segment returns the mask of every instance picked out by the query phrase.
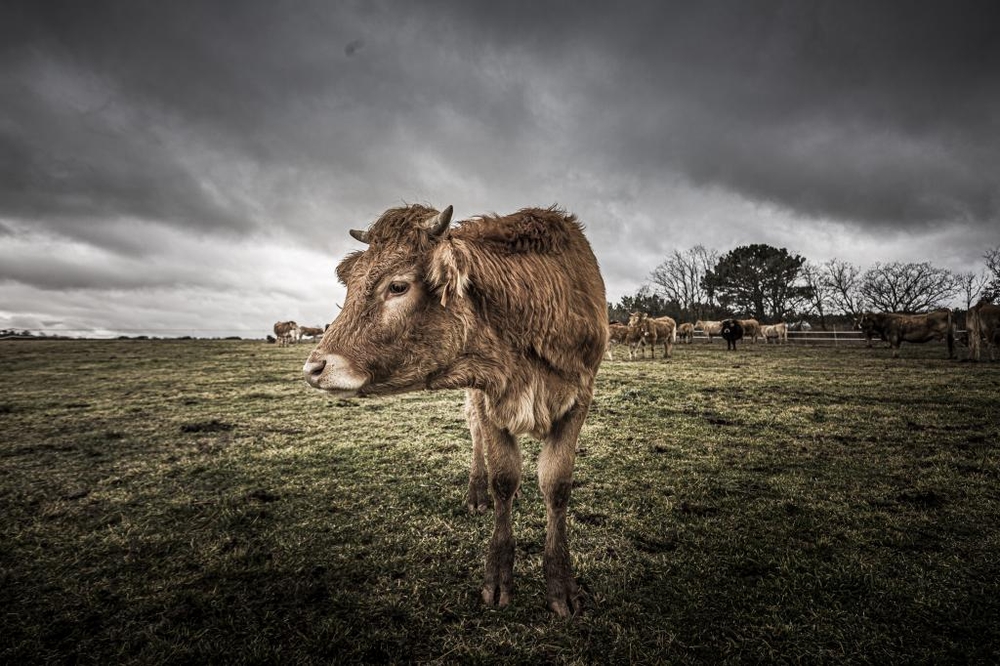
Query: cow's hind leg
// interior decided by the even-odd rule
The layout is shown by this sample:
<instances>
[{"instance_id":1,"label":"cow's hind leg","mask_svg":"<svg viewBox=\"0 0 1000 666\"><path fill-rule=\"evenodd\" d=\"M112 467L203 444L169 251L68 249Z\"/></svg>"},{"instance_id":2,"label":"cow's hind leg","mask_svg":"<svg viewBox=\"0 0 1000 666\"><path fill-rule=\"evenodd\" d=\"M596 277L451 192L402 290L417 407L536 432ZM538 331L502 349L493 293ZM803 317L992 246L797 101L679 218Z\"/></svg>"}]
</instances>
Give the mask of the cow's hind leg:
<instances>
[{"instance_id":1,"label":"cow's hind leg","mask_svg":"<svg viewBox=\"0 0 1000 666\"><path fill-rule=\"evenodd\" d=\"M473 391L467 391L465 410L472 441L472 458L466 504L470 513L485 513L489 505L488 479L484 453L484 442L486 436L474 405Z\"/></svg>"},{"instance_id":2,"label":"cow's hind leg","mask_svg":"<svg viewBox=\"0 0 1000 666\"><path fill-rule=\"evenodd\" d=\"M514 541L512 527L512 505L521 481L521 458L515 437L508 430L498 428L486 418L483 395L477 391L470 391L471 410L470 421L475 421L485 452L490 488L493 494L495 517L494 531L487 551L485 577L482 595L486 604L503 607L509 604L513 589Z\"/></svg>"},{"instance_id":3,"label":"cow's hind leg","mask_svg":"<svg viewBox=\"0 0 1000 666\"><path fill-rule=\"evenodd\" d=\"M547 586L547 601L550 609L562 618L578 614L582 605L582 594L573 576L567 538L566 517L572 486L572 476L579 433L589 408L589 398L586 403L578 403L557 423L545 440L538 462L539 485L545 500L547 517L546 538L543 562Z\"/></svg>"}]
</instances>

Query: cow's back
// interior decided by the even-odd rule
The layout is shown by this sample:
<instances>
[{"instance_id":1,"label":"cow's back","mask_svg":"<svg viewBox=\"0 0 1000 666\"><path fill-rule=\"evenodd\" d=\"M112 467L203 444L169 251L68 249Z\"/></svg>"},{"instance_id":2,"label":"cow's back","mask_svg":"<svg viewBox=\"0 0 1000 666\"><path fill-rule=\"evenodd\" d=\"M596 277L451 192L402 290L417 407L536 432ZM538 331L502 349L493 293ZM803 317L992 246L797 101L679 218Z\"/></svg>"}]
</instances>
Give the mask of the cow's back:
<instances>
[{"instance_id":1,"label":"cow's back","mask_svg":"<svg viewBox=\"0 0 1000 666\"><path fill-rule=\"evenodd\" d=\"M607 315L604 284L595 255L575 217L554 209L531 208L503 217L492 216L465 221L450 233L457 261L466 262L473 298L481 319L506 345L528 354L540 357L555 369L568 372L595 372L604 355L608 339Z\"/></svg>"}]
</instances>

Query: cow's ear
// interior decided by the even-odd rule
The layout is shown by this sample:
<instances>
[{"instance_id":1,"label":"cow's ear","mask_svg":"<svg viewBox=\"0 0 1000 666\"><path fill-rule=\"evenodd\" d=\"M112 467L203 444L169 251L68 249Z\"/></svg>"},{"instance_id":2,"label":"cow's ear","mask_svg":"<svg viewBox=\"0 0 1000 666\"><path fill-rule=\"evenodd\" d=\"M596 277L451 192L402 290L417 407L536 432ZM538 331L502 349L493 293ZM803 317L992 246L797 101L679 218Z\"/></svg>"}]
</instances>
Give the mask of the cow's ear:
<instances>
[{"instance_id":1,"label":"cow's ear","mask_svg":"<svg viewBox=\"0 0 1000 666\"><path fill-rule=\"evenodd\" d=\"M428 273L428 280L433 289L440 291L442 306L447 306L448 301L457 298L464 298L471 283L469 277L471 262L468 250L463 242L450 239L445 239L433 248Z\"/></svg>"}]
</instances>

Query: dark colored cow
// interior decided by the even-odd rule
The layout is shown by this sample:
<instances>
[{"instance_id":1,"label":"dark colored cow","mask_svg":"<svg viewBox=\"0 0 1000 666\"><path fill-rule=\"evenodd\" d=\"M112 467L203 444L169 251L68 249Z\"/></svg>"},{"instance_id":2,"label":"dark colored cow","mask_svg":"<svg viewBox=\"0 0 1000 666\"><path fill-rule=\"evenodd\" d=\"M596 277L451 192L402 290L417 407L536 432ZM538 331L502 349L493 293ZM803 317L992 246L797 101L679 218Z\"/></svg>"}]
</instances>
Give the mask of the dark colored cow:
<instances>
[{"instance_id":1,"label":"dark colored cow","mask_svg":"<svg viewBox=\"0 0 1000 666\"><path fill-rule=\"evenodd\" d=\"M727 350L735 350L737 341L743 338L744 333L742 325L739 320L733 319L726 319L721 324L721 336L727 341Z\"/></svg>"},{"instance_id":2,"label":"dark colored cow","mask_svg":"<svg viewBox=\"0 0 1000 666\"><path fill-rule=\"evenodd\" d=\"M939 309L928 313L913 315L890 313L863 313L855 326L864 332L870 347L872 337L877 334L884 340L888 341L893 351L893 358L898 358L901 342L924 343L934 340L947 340L947 358L954 358L954 327L951 309Z\"/></svg>"},{"instance_id":3,"label":"dark colored cow","mask_svg":"<svg viewBox=\"0 0 1000 666\"><path fill-rule=\"evenodd\" d=\"M865 338L867 347L872 348L872 341L876 336L883 341L887 341L888 329L888 313L878 313L864 312L855 320L853 328L862 332Z\"/></svg>"},{"instance_id":4,"label":"dark colored cow","mask_svg":"<svg viewBox=\"0 0 1000 666\"><path fill-rule=\"evenodd\" d=\"M595 377L609 341L604 285L595 256L575 217L556 209L526 208L512 215L476 217L450 229L451 206L440 212L418 205L387 210L368 230L350 232L369 248L349 254L336 269L347 290L343 308L303 367L304 377L314 387L345 396L383 395L426 389L466 389L466 410L473 446L468 499L470 510L485 511L491 489L496 523L487 553L482 597L488 605L506 606L512 597L514 550L511 505L521 483L521 456L516 437L526 433L544 442L537 461L538 481L546 504L547 524L543 560L549 607L560 616L573 615L580 607L581 595L571 569L565 524L578 436L593 399Z\"/></svg>"}]
</instances>

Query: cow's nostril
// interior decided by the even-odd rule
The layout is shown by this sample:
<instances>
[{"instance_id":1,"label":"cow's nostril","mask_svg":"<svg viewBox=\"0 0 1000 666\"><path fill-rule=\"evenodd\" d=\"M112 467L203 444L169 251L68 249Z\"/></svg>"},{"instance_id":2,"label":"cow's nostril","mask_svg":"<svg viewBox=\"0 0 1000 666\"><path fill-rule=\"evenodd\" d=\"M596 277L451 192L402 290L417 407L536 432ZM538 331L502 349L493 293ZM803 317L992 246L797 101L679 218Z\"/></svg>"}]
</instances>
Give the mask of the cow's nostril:
<instances>
[{"instance_id":1,"label":"cow's nostril","mask_svg":"<svg viewBox=\"0 0 1000 666\"><path fill-rule=\"evenodd\" d=\"M303 370L307 378L318 378L326 366L326 359L322 359L317 361L307 361L304 366Z\"/></svg>"}]
</instances>

